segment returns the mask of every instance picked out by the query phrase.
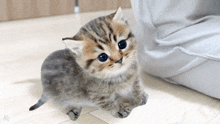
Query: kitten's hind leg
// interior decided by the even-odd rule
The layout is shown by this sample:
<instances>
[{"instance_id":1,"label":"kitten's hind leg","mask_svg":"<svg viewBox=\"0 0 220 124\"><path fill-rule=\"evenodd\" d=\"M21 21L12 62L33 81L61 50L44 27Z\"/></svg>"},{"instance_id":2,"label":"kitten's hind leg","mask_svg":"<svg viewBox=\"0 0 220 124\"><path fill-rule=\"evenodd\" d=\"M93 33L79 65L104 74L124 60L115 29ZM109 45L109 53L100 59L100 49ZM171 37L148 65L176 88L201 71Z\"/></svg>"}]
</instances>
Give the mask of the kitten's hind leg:
<instances>
[{"instance_id":1,"label":"kitten's hind leg","mask_svg":"<svg viewBox=\"0 0 220 124\"><path fill-rule=\"evenodd\" d=\"M67 114L71 120L75 121L76 120L77 120L80 115L82 108L83 107L77 107L79 108L74 108L70 110Z\"/></svg>"}]
</instances>

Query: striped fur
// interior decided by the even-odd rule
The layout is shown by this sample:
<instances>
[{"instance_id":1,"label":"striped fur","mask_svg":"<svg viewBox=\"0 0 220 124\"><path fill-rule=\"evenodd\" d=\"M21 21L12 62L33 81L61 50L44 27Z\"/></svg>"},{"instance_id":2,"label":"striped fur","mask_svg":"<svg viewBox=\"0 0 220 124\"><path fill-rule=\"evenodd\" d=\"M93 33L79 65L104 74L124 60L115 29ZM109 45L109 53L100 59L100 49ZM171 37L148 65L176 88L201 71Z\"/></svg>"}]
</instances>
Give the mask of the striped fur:
<instances>
[{"instance_id":1,"label":"striped fur","mask_svg":"<svg viewBox=\"0 0 220 124\"><path fill-rule=\"evenodd\" d=\"M79 31L75 37L80 37L81 39L80 40L84 42L84 46L82 50L83 56L78 63L80 63L80 66L85 69L94 76L102 78L104 77L107 78L114 77L119 74L125 72L127 69L131 64L136 62L136 42L129 26L125 19L115 20L113 20L114 14L116 13L114 13L107 16L100 17L93 20L84 25ZM100 62L97 58L101 53L105 53L109 56L109 60L105 62ZM119 50L118 45L118 43L122 40L126 40L127 44L128 44L127 48L123 50ZM121 58L122 58L122 62L123 66L119 65L118 65L116 61ZM111 65L113 66L108 66Z\"/></svg>"},{"instance_id":2,"label":"striped fur","mask_svg":"<svg viewBox=\"0 0 220 124\"><path fill-rule=\"evenodd\" d=\"M49 55L43 63L41 70L41 77L43 88L43 93L41 99L29 109L31 111L38 108L46 102L46 101L51 100L65 113L69 116L71 120L76 120L79 116L83 106L91 106L100 108L119 118L124 118L128 116L133 108L146 103L147 96L143 89L138 77L137 62L136 58L137 48L135 39L127 22L121 17L120 9L115 13L106 16L100 17L93 20L84 25L74 37L63 38L65 45L69 49L59 50ZM104 61L99 60L101 54L109 57ZM124 44L123 50L118 47L119 42Z\"/></svg>"}]
</instances>

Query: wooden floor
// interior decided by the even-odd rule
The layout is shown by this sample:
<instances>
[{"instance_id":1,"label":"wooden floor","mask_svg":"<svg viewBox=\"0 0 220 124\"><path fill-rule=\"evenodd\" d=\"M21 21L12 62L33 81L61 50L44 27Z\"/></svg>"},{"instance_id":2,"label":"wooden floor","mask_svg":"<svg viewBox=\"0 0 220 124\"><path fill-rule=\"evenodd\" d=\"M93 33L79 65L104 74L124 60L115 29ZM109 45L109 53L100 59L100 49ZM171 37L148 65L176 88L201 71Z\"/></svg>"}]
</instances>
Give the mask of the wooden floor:
<instances>
[{"instance_id":1,"label":"wooden floor","mask_svg":"<svg viewBox=\"0 0 220 124\"><path fill-rule=\"evenodd\" d=\"M6 22L0 23L0 124L220 124L220 100L214 99L184 87L167 83L159 79L143 73L142 75L146 91L149 95L148 103L143 106L135 108L127 118L123 119L119 119L115 118L103 111L91 107L83 108L82 114L78 120L74 122L69 119L68 116L62 113L50 102L47 103L35 111L28 111L29 107L37 102L42 92L40 77L40 68L43 61L51 52L65 47L61 40L63 37L72 36L76 33L83 24L94 18L111 13L112 11L100 11L102 12L85 13L77 15L71 15L51 17L18 21ZM131 9L125 9L124 13L133 28L135 25L135 20Z\"/></svg>"}]
</instances>

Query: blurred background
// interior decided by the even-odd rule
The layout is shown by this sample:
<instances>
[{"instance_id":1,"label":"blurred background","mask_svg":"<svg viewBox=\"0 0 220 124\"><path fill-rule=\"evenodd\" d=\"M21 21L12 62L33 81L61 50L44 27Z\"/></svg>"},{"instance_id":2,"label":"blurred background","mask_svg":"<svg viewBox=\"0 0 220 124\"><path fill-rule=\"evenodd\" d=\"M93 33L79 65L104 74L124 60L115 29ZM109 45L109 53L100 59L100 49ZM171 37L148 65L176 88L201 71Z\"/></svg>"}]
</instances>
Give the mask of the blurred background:
<instances>
[{"instance_id":1,"label":"blurred background","mask_svg":"<svg viewBox=\"0 0 220 124\"><path fill-rule=\"evenodd\" d=\"M14 20L25 19L42 17L58 15L72 14L77 13L88 12L106 10L115 9L119 7L125 8L130 7L131 7L130 0L0 0L0 21L5 21Z\"/></svg>"}]
</instances>

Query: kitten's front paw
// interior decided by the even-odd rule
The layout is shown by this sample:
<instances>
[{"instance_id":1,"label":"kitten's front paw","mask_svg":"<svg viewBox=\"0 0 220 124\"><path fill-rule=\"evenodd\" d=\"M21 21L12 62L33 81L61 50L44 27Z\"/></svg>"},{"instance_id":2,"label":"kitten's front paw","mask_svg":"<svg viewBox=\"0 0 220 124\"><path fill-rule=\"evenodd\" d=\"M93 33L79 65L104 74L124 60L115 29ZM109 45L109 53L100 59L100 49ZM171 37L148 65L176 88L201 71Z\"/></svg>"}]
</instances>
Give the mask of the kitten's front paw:
<instances>
[{"instance_id":1,"label":"kitten's front paw","mask_svg":"<svg viewBox=\"0 0 220 124\"><path fill-rule=\"evenodd\" d=\"M148 97L148 94L144 93L142 96L141 100L142 98L142 100L140 104L140 106L143 105L145 105L147 101Z\"/></svg>"},{"instance_id":2,"label":"kitten's front paw","mask_svg":"<svg viewBox=\"0 0 220 124\"><path fill-rule=\"evenodd\" d=\"M77 120L81 112L82 111L77 109L73 109L71 110L67 113L70 119L74 121Z\"/></svg>"},{"instance_id":3,"label":"kitten's front paw","mask_svg":"<svg viewBox=\"0 0 220 124\"><path fill-rule=\"evenodd\" d=\"M122 110L117 113L117 117L121 118L125 118L132 112L129 110L123 109L125 110Z\"/></svg>"},{"instance_id":4,"label":"kitten's front paw","mask_svg":"<svg viewBox=\"0 0 220 124\"><path fill-rule=\"evenodd\" d=\"M125 118L131 113L132 109L132 108L129 103L125 103L121 105L120 106L120 110L116 113L116 117L121 118Z\"/></svg>"}]
</instances>

